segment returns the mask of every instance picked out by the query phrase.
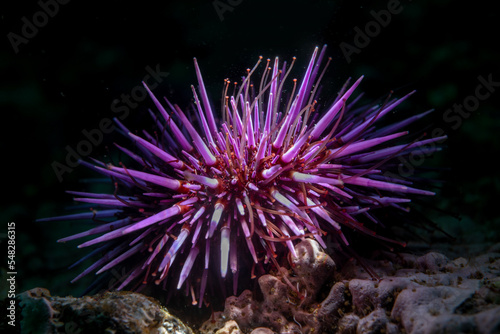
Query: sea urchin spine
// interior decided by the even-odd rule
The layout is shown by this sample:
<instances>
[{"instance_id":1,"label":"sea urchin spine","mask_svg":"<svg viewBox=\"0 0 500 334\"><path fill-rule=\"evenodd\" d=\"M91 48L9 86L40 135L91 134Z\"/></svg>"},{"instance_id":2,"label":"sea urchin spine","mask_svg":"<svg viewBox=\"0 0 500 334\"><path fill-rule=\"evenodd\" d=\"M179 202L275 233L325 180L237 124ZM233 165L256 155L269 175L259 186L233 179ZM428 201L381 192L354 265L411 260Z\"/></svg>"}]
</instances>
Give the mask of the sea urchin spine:
<instances>
[{"instance_id":1,"label":"sea urchin spine","mask_svg":"<svg viewBox=\"0 0 500 334\"><path fill-rule=\"evenodd\" d=\"M119 149L135 161L137 167L133 169L123 164L82 163L111 178L117 188L114 194L72 192L78 202L90 203L92 208L90 212L41 220L62 220L93 219L100 225L87 231L58 240L64 242L89 236L98 236L77 246L84 247L100 244L88 257L101 254L101 258L79 275L75 280L91 272L101 273L123 262L131 269L116 288L138 287L144 284L165 284L169 276L170 286L179 289L184 286L193 297L193 303L201 306L209 280L226 280L229 272L233 275L233 292L237 291L238 272L251 260L260 273L287 250L295 257L294 240L313 237L324 247L323 235L330 230L346 247L348 243L341 229L347 227L389 242L394 241L378 235L361 223L360 219L379 223L372 210L388 206L404 210L399 204L409 202L412 195L432 195L432 192L412 187L410 180L387 175L394 168L397 157L406 155L420 147L444 139L434 138L395 145L389 144L409 132L400 130L428 113L421 114L379 129L375 123L408 98L413 92L400 99L389 98L382 104L354 107L360 95L349 104L347 102L364 77L344 86L331 106L319 115L316 95L319 84L328 64L319 72L325 52L324 46L321 51L315 49L299 87L295 78L291 93L286 93L284 86L296 59L290 65L268 60L257 88L252 79L262 57L254 68L248 71L240 85L233 85L226 79L223 92L221 120L216 119L196 58L194 62L199 85L198 91L193 87L194 109L188 114L165 99L161 103L144 84L162 118L150 112L159 129L155 137L144 130L142 135L134 134L116 119L118 126L136 145L135 152L117 145ZM430 145L429 152L437 149L435 145Z\"/></svg>"}]
</instances>

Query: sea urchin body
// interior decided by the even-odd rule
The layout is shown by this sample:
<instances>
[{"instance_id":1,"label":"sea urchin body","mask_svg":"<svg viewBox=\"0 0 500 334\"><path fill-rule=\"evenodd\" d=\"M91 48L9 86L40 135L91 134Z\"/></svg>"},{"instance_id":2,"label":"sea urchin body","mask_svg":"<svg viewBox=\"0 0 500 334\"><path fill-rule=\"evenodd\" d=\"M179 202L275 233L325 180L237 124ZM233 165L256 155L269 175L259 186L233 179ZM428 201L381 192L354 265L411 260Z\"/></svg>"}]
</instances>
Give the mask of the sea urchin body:
<instances>
[{"instance_id":1,"label":"sea urchin body","mask_svg":"<svg viewBox=\"0 0 500 334\"><path fill-rule=\"evenodd\" d=\"M355 106L360 96L347 103L363 77L351 84L346 84L330 107L320 106L316 99L317 88L327 66L321 68L325 50L316 47L301 82L288 83L287 78L293 65L269 60L256 84L252 81L261 59L238 86L226 80L223 92L221 119L213 112L196 59L195 65L199 88L193 88L194 108L189 114L165 99L161 101L144 85L161 116L151 113L159 130L154 136L144 131L142 135L134 134L118 121L119 127L136 146L135 151L116 145L135 162L134 166L81 162L114 180L115 194L72 192L78 202L90 203L92 211L68 216L49 218L45 220L92 219L99 223L96 228L59 240L63 242L89 236L98 236L83 243L77 247L99 246L89 256L104 255L75 279L92 272L100 273L126 263L130 271L115 288L136 288L142 285L153 284L179 289L184 287L193 297L193 302L201 305L210 281L231 281L236 294L238 274L243 266L252 266L252 274L265 271L281 255L288 251L295 257L294 242L305 237L314 238L325 248L324 231L329 232L343 244L349 245L341 229L349 228L389 242L393 241L377 235L360 222L360 218L378 223L374 209L390 206L397 210L414 195L430 195L434 193L411 186L411 182L391 174L397 158L443 138L419 139L401 144L390 144L409 132L401 130L427 113L420 114L381 128L377 127L377 121L393 110L411 95L368 106ZM429 145L428 151L436 150L435 145ZM292 92L285 93L285 84Z\"/></svg>"}]
</instances>

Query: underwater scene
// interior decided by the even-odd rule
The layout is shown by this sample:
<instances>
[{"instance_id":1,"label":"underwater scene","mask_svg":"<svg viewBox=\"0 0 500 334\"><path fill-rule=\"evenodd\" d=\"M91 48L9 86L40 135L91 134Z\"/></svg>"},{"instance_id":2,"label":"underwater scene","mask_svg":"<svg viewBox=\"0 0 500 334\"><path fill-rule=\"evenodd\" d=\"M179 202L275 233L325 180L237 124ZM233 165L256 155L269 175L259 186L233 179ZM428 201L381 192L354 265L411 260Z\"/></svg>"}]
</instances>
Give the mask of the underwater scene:
<instances>
[{"instance_id":1,"label":"underwater scene","mask_svg":"<svg viewBox=\"0 0 500 334\"><path fill-rule=\"evenodd\" d=\"M116 1L79 3L67 0L42 0L7 4L2 14L5 38L1 50L0 104L5 116L1 143L4 165L4 194L0 211L2 252L0 296L2 333L346 333L500 333L500 217L496 208L500 185L496 155L499 151L500 54L494 34L499 17L492 6L450 1L259 1L231 0L125 3Z\"/></svg>"}]
</instances>

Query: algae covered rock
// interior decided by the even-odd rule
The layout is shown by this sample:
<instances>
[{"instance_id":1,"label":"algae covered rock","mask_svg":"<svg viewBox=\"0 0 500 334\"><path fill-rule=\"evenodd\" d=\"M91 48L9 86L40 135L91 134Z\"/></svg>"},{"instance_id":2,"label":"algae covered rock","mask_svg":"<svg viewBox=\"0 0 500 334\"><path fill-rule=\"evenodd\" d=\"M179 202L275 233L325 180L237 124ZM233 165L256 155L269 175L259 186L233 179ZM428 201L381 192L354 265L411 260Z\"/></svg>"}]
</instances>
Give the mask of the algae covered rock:
<instances>
[{"instance_id":1,"label":"algae covered rock","mask_svg":"<svg viewBox=\"0 0 500 334\"><path fill-rule=\"evenodd\" d=\"M85 296L80 298L51 296L48 290L41 288L34 288L18 295L22 312L21 329L22 333L69 333L73 334L96 333L134 333L157 334L163 333L180 334L192 334L192 330L171 314L155 300L138 293L124 292L112 292L91 296Z\"/></svg>"}]
</instances>

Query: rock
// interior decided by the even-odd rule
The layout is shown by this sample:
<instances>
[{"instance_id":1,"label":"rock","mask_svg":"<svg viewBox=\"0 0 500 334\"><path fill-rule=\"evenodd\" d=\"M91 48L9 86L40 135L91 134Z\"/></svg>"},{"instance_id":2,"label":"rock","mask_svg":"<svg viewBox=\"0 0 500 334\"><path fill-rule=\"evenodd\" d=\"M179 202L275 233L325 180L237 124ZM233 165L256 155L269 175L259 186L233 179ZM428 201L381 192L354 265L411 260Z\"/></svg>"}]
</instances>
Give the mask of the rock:
<instances>
[{"instance_id":1,"label":"rock","mask_svg":"<svg viewBox=\"0 0 500 334\"><path fill-rule=\"evenodd\" d=\"M478 326L478 333L487 333L491 334L496 333L500 333L500 306L498 306L488 310L480 312L475 315L475 321Z\"/></svg>"},{"instance_id":2,"label":"rock","mask_svg":"<svg viewBox=\"0 0 500 334\"><path fill-rule=\"evenodd\" d=\"M387 328L390 321L386 315L385 310L379 308L359 320L356 332L359 333L368 334L387 333Z\"/></svg>"},{"instance_id":3,"label":"rock","mask_svg":"<svg viewBox=\"0 0 500 334\"><path fill-rule=\"evenodd\" d=\"M241 332L238 325L234 320L229 320L231 321L226 322L223 327L218 330L217 330L215 334L241 334Z\"/></svg>"},{"instance_id":4,"label":"rock","mask_svg":"<svg viewBox=\"0 0 500 334\"><path fill-rule=\"evenodd\" d=\"M392 254L389 260L365 260L381 279L375 280L360 266L350 260L335 276L337 281L333 281L332 274L335 264L314 240L306 239L296 246L297 258L292 260L292 268L274 275L268 274L259 278L260 295L247 290L238 297L231 297L227 300L224 312L219 313L213 323L221 328L228 319L237 322L242 332L258 334L262 327L277 333L380 333L395 334L404 332L409 334L468 333L494 334L500 332L500 254L497 247L492 252L473 257L451 259L440 253L432 252L419 256L408 254ZM325 285L332 288L325 296Z\"/></svg>"},{"instance_id":5,"label":"rock","mask_svg":"<svg viewBox=\"0 0 500 334\"><path fill-rule=\"evenodd\" d=\"M357 327L359 322L359 317L352 313L350 313L341 318L338 322L337 328L340 334L356 334ZM333 327L331 332L334 332Z\"/></svg>"},{"instance_id":6,"label":"rock","mask_svg":"<svg viewBox=\"0 0 500 334\"><path fill-rule=\"evenodd\" d=\"M367 314L376 308L390 309L394 303L394 301L400 291L410 286L418 286L416 283L412 282L410 278L402 277L387 277L378 281L354 279L350 280L348 284L352 299L352 304L354 311L359 315Z\"/></svg>"},{"instance_id":7,"label":"rock","mask_svg":"<svg viewBox=\"0 0 500 334\"><path fill-rule=\"evenodd\" d=\"M311 293L319 291L319 290L327 279L331 276L335 268L335 264L333 260L321 247L314 239L305 239L295 246L295 248L297 255L296 259L292 257L293 270L296 275L302 279L302 285L307 286L307 290ZM313 298L316 296L310 294L308 297Z\"/></svg>"},{"instance_id":8,"label":"rock","mask_svg":"<svg viewBox=\"0 0 500 334\"><path fill-rule=\"evenodd\" d=\"M445 255L435 252L430 252L425 255L418 258L416 262L417 266L419 266L424 272L429 271L433 273L437 273L442 268L450 261Z\"/></svg>"},{"instance_id":9,"label":"rock","mask_svg":"<svg viewBox=\"0 0 500 334\"><path fill-rule=\"evenodd\" d=\"M336 319L341 316L339 312L345 304L345 297L346 285L342 282L338 282L333 286L328 295L323 301L320 305L319 309L317 313L319 318L326 323L332 322Z\"/></svg>"},{"instance_id":10,"label":"rock","mask_svg":"<svg viewBox=\"0 0 500 334\"><path fill-rule=\"evenodd\" d=\"M341 271L334 273L335 265L333 261L314 240L306 239L296 245L297 258L292 259L290 269L279 268L276 273L260 276L255 292L248 290L226 299L224 311L214 313L199 330L202 334L213 334L330 333L354 334L359 333L413 334L464 333L495 334L500 332L500 254L497 247L492 252L473 257L459 257L452 259L434 251L421 256L409 254L393 254L389 259L365 261L380 278L376 280L352 260ZM137 293L117 292L79 298L67 297L52 297L47 289L36 288L19 295L23 333L193 333L180 320L172 316L154 300Z\"/></svg>"},{"instance_id":11,"label":"rock","mask_svg":"<svg viewBox=\"0 0 500 334\"><path fill-rule=\"evenodd\" d=\"M171 314L155 300L138 293L124 292L108 292L102 295L86 296L80 298L51 296L48 290L41 288L34 288L18 295L22 312L21 331L27 333L132 333L160 334L164 333L181 334L193 334L192 330Z\"/></svg>"},{"instance_id":12,"label":"rock","mask_svg":"<svg viewBox=\"0 0 500 334\"><path fill-rule=\"evenodd\" d=\"M250 332L258 327L265 327L278 333L303 333L320 328L320 317L318 312L322 307L315 302L319 291L333 274L334 262L323 250L317 242L311 239L305 239L295 246L297 258L292 259L292 270L281 268L281 272L276 276L268 274L259 277L258 284L263 298L255 298L250 290L246 290L239 297L234 296L226 299L224 312L217 315L216 319L205 322L199 330L203 333L212 333L216 325L222 326L222 320L235 320L243 332ZM332 307L333 300L326 303ZM327 316L324 311L322 316Z\"/></svg>"},{"instance_id":13,"label":"rock","mask_svg":"<svg viewBox=\"0 0 500 334\"><path fill-rule=\"evenodd\" d=\"M249 290L244 290L240 296L232 296L227 298L225 302L225 312L223 318L230 319L238 319L238 324L242 327L250 327L253 323L254 314L252 306L253 301L252 294Z\"/></svg>"},{"instance_id":14,"label":"rock","mask_svg":"<svg viewBox=\"0 0 500 334\"><path fill-rule=\"evenodd\" d=\"M274 333L271 329L264 327L257 327L259 328L255 328L250 334L274 334Z\"/></svg>"},{"instance_id":15,"label":"rock","mask_svg":"<svg viewBox=\"0 0 500 334\"><path fill-rule=\"evenodd\" d=\"M224 327L226 322L225 316L223 316L222 312L218 311L220 312L214 312L209 320L205 321L199 330L201 333L210 334L215 334L217 330Z\"/></svg>"}]
</instances>

